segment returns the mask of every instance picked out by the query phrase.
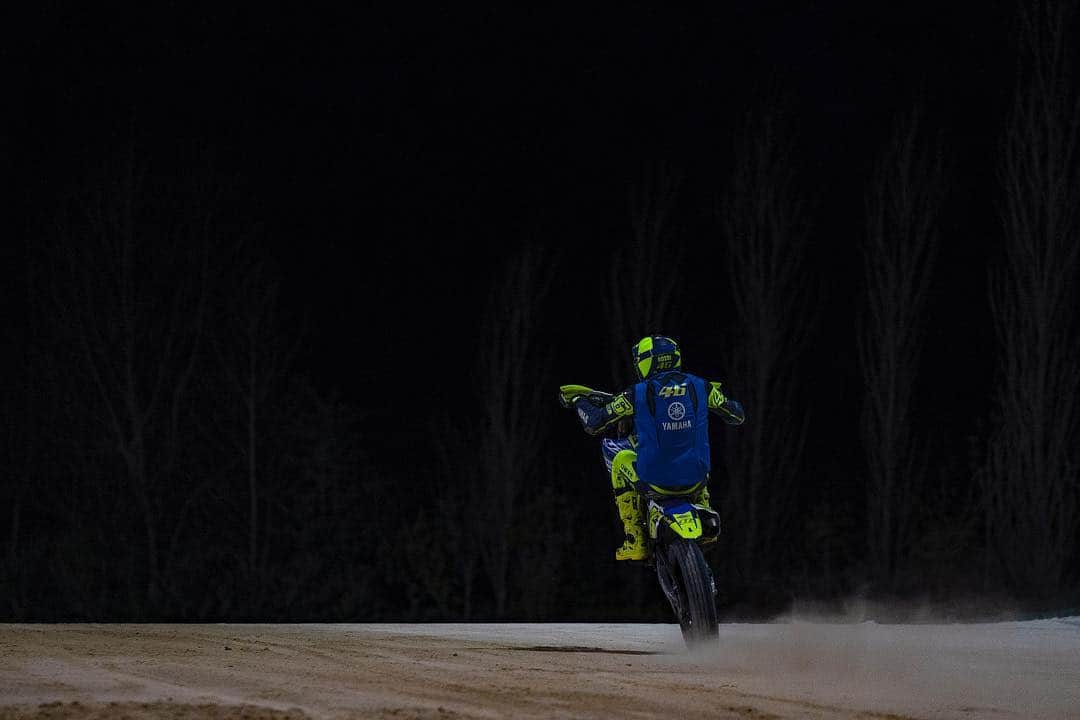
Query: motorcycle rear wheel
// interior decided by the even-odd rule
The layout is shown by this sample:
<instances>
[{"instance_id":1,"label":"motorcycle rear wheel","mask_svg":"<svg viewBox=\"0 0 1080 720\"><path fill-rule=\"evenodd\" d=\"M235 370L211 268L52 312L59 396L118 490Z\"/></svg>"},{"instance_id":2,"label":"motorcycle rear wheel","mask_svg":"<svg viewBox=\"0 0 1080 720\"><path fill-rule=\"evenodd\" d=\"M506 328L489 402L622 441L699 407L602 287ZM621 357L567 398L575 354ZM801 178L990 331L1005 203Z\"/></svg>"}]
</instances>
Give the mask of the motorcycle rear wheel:
<instances>
[{"instance_id":1,"label":"motorcycle rear wheel","mask_svg":"<svg viewBox=\"0 0 1080 720\"><path fill-rule=\"evenodd\" d=\"M678 618L684 641L690 650L714 647L718 639L718 621L714 593L714 587L711 570L697 543L680 538L668 545L667 554L677 585L679 596Z\"/></svg>"}]
</instances>

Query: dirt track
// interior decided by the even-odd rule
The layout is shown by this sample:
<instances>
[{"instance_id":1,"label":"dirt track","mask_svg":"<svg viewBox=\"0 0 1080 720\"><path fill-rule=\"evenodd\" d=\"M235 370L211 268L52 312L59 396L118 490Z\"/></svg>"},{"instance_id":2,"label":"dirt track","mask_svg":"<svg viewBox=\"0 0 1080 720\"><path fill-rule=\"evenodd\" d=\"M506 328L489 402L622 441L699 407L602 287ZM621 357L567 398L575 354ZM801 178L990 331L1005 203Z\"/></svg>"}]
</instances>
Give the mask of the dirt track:
<instances>
[{"instance_id":1,"label":"dirt track","mask_svg":"<svg viewBox=\"0 0 1080 720\"><path fill-rule=\"evenodd\" d=\"M675 625L0 625L0 717L242 718L319 717L452 718L529 717L800 718L1080 718L1080 622L1068 620L992 625L894 626L791 623L723 626L718 651L707 656L687 656Z\"/></svg>"}]
</instances>

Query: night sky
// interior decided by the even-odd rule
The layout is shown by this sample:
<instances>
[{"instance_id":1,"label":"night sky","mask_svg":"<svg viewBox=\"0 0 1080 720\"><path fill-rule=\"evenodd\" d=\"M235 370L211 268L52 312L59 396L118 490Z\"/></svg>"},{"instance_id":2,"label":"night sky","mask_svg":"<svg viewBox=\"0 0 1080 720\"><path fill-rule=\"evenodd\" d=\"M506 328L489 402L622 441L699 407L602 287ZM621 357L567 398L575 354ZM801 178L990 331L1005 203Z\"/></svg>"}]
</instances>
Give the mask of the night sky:
<instances>
[{"instance_id":1,"label":"night sky","mask_svg":"<svg viewBox=\"0 0 1080 720\"><path fill-rule=\"evenodd\" d=\"M711 8L705 14L636 4L602 13L507 8L443 9L196 11L180 6L110 16L55 6L30 15L0 50L9 78L0 129L7 216L3 301L19 318L28 312L19 260L50 227L60 199L110 158L133 152L160 178L207 170L222 184L221 212L268 253L280 276L286 324L303 338L294 367L319 389L359 408L366 449L380 468L407 462L433 469L417 439L431 431L430 392L451 411L484 401L475 377L484 302L503 264L526 246L543 246L558 260L556 285L544 312L541 335L552 350L555 381L607 387L611 381L603 303L609 263L631 240L629 192L657 162L678 169L684 178L674 212L673 239L692 259L677 302L677 326L655 330L679 337L689 370L725 380L724 333L731 310L717 205L730 177L736 130L745 114L773 102L792 131L791 166L811 224L806 270L814 287L811 340L799 358L799 377L811 414L807 483L824 488L855 483L861 463L857 427L860 382L853 334L862 278L859 253L869 172L897 120L919 102L927 131L942 138L948 181L939 221L940 243L925 316L923 354L916 381L915 420L944 472L969 473L962 448L990 407L995 359L987 290L988 265L1002 250L997 152L1015 78L1011 2L875 5L752 3ZM552 451L599 471L594 446L568 416L558 416ZM553 383L550 406L535 411L558 414Z\"/></svg>"},{"instance_id":2,"label":"night sky","mask_svg":"<svg viewBox=\"0 0 1080 720\"><path fill-rule=\"evenodd\" d=\"M894 119L922 95L930 125L945 134L955 174L945 212L938 306L951 336L975 311L952 312L979 287L980 274L965 271L969 249L995 230L992 154L1009 88L1008 11L1000 3L846 7L771 3L700 14L635 6L609 14L565 14L507 9L367 13L315 12L195 15L180 11L107 18L86 11L41 13L4 53L16 81L4 122L14 198L40 214L67 180L100 160L101 153L131 143L165 169L198 151L236 186L231 196L272 247L289 277L285 287L311 315L309 362L322 380L351 397L368 396L369 378L383 368L405 366L425 375L456 376L470 360L449 348L472 334L489 272L516 247L535 242L564 252L559 304L577 356L590 355L589 339L602 322L595 270L629 238L627 194L649 160L666 160L686 174L678 212L678 241L719 264L713 209L726 179L734 121L772 87L790 104L798 155L792 160L811 202L815 269L830 279L821 331L847 327L855 245L862 227L862 193L868 169ZM834 388L848 384L848 369L830 352L817 381ZM684 339L689 357L701 360L692 331ZM960 347L934 353L955 357Z\"/></svg>"}]
</instances>

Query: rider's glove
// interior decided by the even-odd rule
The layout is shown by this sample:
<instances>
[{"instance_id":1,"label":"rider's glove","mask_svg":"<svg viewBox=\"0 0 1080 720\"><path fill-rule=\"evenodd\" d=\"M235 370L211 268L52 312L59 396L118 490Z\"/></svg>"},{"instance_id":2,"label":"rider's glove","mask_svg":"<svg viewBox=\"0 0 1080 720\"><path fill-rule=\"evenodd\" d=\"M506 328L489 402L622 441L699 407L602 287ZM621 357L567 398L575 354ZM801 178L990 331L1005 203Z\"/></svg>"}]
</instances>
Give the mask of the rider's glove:
<instances>
[{"instance_id":1,"label":"rider's glove","mask_svg":"<svg viewBox=\"0 0 1080 720\"><path fill-rule=\"evenodd\" d=\"M727 399L721 388L721 382L710 382L711 387L708 404L710 408L719 409L724 405Z\"/></svg>"},{"instance_id":2,"label":"rider's glove","mask_svg":"<svg viewBox=\"0 0 1080 720\"><path fill-rule=\"evenodd\" d=\"M568 409L572 407L575 400L580 397L586 396L593 391L587 387L579 385L560 385L559 402L562 407Z\"/></svg>"}]
</instances>

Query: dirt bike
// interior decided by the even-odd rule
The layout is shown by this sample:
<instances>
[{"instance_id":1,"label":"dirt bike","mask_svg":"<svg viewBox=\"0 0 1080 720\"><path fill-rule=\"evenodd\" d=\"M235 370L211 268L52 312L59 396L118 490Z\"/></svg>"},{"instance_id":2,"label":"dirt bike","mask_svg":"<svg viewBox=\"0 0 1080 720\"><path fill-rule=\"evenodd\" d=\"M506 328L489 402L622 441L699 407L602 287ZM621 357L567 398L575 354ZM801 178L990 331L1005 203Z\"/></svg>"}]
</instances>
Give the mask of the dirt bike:
<instances>
[{"instance_id":1,"label":"dirt bike","mask_svg":"<svg viewBox=\"0 0 1080 720\"><path fill-rule=\"evenodd\" d=\"M713 509L692 503L690 496L657 491L647 485L643 494L646 507L646 544L648 552L644 565L655 570L661 588L667 598L678 621L687 647L692 650L714 646L718 637L718 620L715 602L716 588L711 569L700 547L717 541L720 531L720 517ZM580 386L564 386L564 388L579 387L590 402L598 406L606 405L614 395Z\"/></svg>"}]
</instances>

